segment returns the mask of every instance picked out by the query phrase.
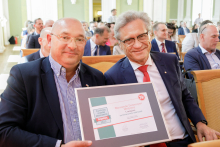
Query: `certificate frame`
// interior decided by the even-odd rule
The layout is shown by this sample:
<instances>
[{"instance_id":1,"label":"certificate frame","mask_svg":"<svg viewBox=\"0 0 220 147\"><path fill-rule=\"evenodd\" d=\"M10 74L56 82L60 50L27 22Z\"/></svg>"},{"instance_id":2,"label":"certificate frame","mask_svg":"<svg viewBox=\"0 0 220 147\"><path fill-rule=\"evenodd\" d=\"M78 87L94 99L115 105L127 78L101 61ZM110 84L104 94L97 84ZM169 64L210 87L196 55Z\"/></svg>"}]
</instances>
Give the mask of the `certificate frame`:
<instances>
[{"instance_id":1,"label":"certificate frame","mask_svg":"<svg viewBox=\"0 0 220 147\"><path fill-rule=\"evenodd\" d=\"M92 87L76 88L75 90L77 105L79 120L82 138L82 140L90 140L94 143L90 147L119 147L123 146L125 147L140 146L153 144L170 141L171 140L163 114L161 110L161 107L152 84L151 82L147 82L143 83L124 84L114 85L102 86ZM137 93L141 93L146 91L155 121L157 127L157 131L138 134L123 136L104 139L100 140L96 140L95 138L90 109L89 98L100 97L129 94Z\"/></svg>"}]
</instances>

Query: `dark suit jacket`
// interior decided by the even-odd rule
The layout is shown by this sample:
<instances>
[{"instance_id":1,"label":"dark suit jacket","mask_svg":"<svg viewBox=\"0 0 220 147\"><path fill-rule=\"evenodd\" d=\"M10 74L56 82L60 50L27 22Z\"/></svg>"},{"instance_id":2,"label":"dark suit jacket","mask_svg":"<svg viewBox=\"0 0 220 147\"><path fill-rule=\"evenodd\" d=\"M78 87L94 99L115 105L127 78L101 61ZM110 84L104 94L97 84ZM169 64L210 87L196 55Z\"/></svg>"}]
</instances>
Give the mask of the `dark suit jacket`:
<instances>
[{"instance_id":1,"label":"dark suit jacket","mask_svg":"<svg viewBox=\"0 0 220 147\"><path fill-rule=\"evenodd\" d=\"M30 36L30 38L26 48L40 48L40 43L39 45L38 39L40 36L40 34L36 35L34 35Z\"/></svg>"},{"instance_id":2,"label":"dark suit jacket","mask_svg":"<svg viewBox=\"0 0 220 147\"><path fill-rule=\"evenodd\" d=\"M106 46L99 46L99 55L111 55L111 51L109 46L105 45ZM91 56L91 49L90 40L88 40L85 46L84 51L84 55L82 56Z\"/></svg>"},{"instance_id":3,"label":"dark suit jacket","mask_svg":"<svg viewBox=\"0 0 220 147\"><path fill-rule=\"evenodd\" d=\"M31 36L36 34L35 33L34 31L32 34L28 34L27 36L26 43L26 48L27 46Z\"/></svg>"},{"instance_id":4,"label":"dark suit jacket","mask_svg":"<svg viewBox=\"0 0 220 147\"><path fill-rule=\"evenodd\" d=\"M175 43L171 41L167 40L165 40L165 44L167 52L170 53L171 52L175 52L179 60L179 57L176 47ZM156 41L156 39L153 39L151 42L152 47L151 45L151 51L161 52L160 51L158 45Z\"/></svg>"},{"instance_id":5,"label":"dark suit jacket","mask_svg":"<svg viewBox=\"0 0 220 147\"><path fill-rule=\"evenodd\" d=\"M180 27L178 30L178 35L186 35L183 28L184 27ZM190 32L188 28L187 27L186 29L189 34Z\"/></svg>"},{"instance_id":6,"label":"dark suit jacket","mask_svg":"<svg viewBox=\"0 0 220 147\"><path fill-rule=\"evenodd\" d=\"M40 50L36 52L31 54L24 57L26 62L28 62L36 60L40 58Z\"/></svg>"},{"instance_id":7,"label":"dark suit jacket","mask_svg":"<svg viewBox=\"0 0 220 147\"><path fill-rule=\"evenodd\" d=\"M0 146L3 147L7 146L8 147L31 147L35 146L44 147L54 147L58 139L63 140L64 136L63 125L58 94L54 78L54 74L49 61L49 57L45 57L35 61L16 65L11 69L10 76L8 80L8 86L2 94L0 104ZM91 86L95 86L104 85L105 83L103 74L99 71L83 63L81 63L80 71L79 74L82 86L83 88L87 84Z\"/></svg>"},{"instance_id":8,"label":"dark suit jacket","mask_svg":"<svg viewBox=\"0 0 220 147\"><path fill-rule=\"evenodd\" d=\"M211 69L211 66L205 54L203 54L201 49L198 45L198 47L196 47L192 49L187 52L184 58L184 66L185 70L204 70ZM220 52L217 48L216 51L215 55L220 59ZM194 75L188 74L189 78L192 78L193 76Z\"/></svg>"},{"instance_id":9,"label":"dark suit jacket","mask_svg":"<svg viewBox=\"0 0 220 147\"><path fill-rule=\"evenodd\" d=\"M204 120L206 120L205 119L201 111L187 89L182 76L177 58L172 54L167 54L156 52L151 52L150 54L152 58L155 63L158 70L163 80L169 94L171 100L178 116L181 122L185 128L187 132L194 142L196 141L191 127L188 119L189 117L195 126L199 121ZM106 85L120 84L133 83L137 83L137 80L135 74L131 65L127 57L126 57L120 60L111 68L104 74L106 81ZM167 73L163 72L166 71Z\"/></svg>"}]
</instances>

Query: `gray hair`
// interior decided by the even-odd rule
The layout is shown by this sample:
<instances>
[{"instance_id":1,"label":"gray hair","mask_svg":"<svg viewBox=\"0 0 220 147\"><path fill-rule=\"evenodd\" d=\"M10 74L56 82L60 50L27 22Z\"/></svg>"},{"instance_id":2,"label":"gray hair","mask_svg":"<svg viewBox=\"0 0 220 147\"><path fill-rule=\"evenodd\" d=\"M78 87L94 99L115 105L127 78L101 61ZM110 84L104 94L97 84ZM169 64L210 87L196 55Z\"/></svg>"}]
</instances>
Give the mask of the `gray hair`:
<instances>
[{"instance_id":1,"label":"gray hair","mask_svg":"<svg viewBox=\"0 0 220 147\"><path fill-rule=\"evenodd\" d=\"M144 22L145 26L148 31L150 30L151 23L149 22L151 21L147 13L143 12L132 11L129 11L125 12L118 16L114 29L114 33L115 35L114 37L119 40L120 36L120 29L126 25L127 24L135 20L140 19Z\"/></svg>"},{"instance_id":2,"label":"gray hair","mask_svg":"<svg viewBox=\"0 0 220 147\"><path fill-rule=\"evenodd\" d=\"M31 31L35 29L34 26L34 25L35 24L31 23L27 25L29 26L27 28L28 33L29 35Z\"/></svg>"},{"instance_id":3,"label":"gray hair","mask_svg":"<svg viewBox=\"0 0 220 147\"><path fill-rule=\"evenodd\" d=\"M42 38L44 38L48 35L46 34L50 34L52 29L52 27L47 27L45 28L41 31L40 36Z\"/></svg>"},{"instance_id":4,"label":"gray hair","mask_svg":"<svg viewBox=\"0 0 220 147\"><path fill-rule=\"evenodd\" d=\"M96 34L100 34L98 35L102 36L105 30L106 31L109 33L110 33L110 29L108 27L104 26L102 27L97 27L94 31L94 35Z\"/></svg>"},{"instance_id":5,"label":"gray hair","mask_svg":"<svg viewBox=\"0 0 220 147\"><path fill-rule=\"evenodd\" d=\"M213 22L209 20L206 20L202 22L200 26L198 35L199 37L204 30L205 28L206 27L209 25L207 24L213 24Z\"/></svg>"},{"instance_id":6,"label":"gray hair","mask_svg":"<svg viewBox=\"0 0 220 147\"><path fill-rule=\"evenodd\" d=\"M158 25L162 24L166 25L166 23L162 22L157 22L157 23L153 25L153 32L156 31L158 31Z\"/></svg>"}]
</instances>

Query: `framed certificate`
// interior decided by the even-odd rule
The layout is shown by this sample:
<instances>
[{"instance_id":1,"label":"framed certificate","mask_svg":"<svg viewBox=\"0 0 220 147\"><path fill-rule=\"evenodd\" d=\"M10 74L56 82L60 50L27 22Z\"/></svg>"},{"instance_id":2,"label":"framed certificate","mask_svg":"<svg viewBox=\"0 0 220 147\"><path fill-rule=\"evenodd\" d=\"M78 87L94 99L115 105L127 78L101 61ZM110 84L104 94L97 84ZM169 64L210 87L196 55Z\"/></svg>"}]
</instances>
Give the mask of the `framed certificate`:
<instances>
[{"instance_id":1,"label":"framed certificate","mask_svg":"<svg viewBox=\"0 0 220 147\"><path fill-rule=\"evenodd\" d=\"M139 83L129 84L115 85L94 87L80 88L75 89L77 102L78 112L81 130L82 140L90 140L93 142L92 147L101 147L140 146L154 144L171 140L168 132L166 126L163 116L161 112L160 105L155 94L152 83Z\"/></svg>"}]
</instances>

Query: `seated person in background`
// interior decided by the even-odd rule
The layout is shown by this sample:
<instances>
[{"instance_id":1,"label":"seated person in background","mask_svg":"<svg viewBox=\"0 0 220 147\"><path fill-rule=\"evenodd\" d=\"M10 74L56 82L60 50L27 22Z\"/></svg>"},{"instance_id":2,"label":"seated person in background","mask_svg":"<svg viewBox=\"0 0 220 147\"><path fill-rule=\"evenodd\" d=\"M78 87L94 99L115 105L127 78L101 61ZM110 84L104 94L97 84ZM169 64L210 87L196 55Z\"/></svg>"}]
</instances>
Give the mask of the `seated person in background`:
<instances>
[{"instance_id":1,"label":"seated person in background","mask_svg":"<svg viewBox=\"0 0 220 147\"><path fill-rule=\"evenodd\" d=\"M40 43L39 45L38 39L40 36L40 34L36 35L32 35L29 40L27 47L27 48L31 48L29 49L34 48L40 48ZM45 24L45 27L53 27L51 26L55 23L54 22L53 20L47 20Z\"/></svg>"},{"instance_id":2,"label":"seated person in background","mask_svg":"<svg viewBox=\"0 0 220 147\"><path fill-rule=\"evenodd\" d=\"M97 27L98 23L96 22L90 22L90 31L92 34L93 36L94 32L94 31Z\"/></svg>"},{"instance_id":3,"label":"seated person in background","mask_svg":"<svg viewBox=\"0 0 220 147\"><path fill-rule=\"evenodd\" d=\"M103 22L99 22L97 27L101 27L105 26L105 23Z\"/></svg>"},{"instance_id":4,"label":"seated person in background","mask_svg":"<svg viewBox=\"0 0 220 147\"><path fill-rule=\"evenodd\" d=\"M92 37L92 33L89 31L87 22L83 21L81 21L83 27L85 32L85 36L88 37Z\"/></svg>"},{"instance_id":5,"label":"seated person in background","mask_svg":"<svg viewBox=\"0 0 220 147\"><path fill-rule=\"evenodd\" d=\"M35 27L34 29L33 23L29 23L31 24L28 24L27 30L28 34L32 34L35 30ZM26 45L27 35L24 35L22 40L21 47L23 49L27 48L26 47Z\"/></svg>"},{"instance_id":6,"label":"seated person in background","mask_svg":"<svg viewBox=\"0 0 220 147\"><path fill-rule=\"evenodd\" d=\"M199 44L199 38L198 33L188 33L184 39L182 43L182 52L187 52L191 49L198 46ZM206 20L202 22L200 26L200 28L204 25L208 23L212 23L212 21L208 20Z\"/></svg>"},{"instance_id":7,"label":"seated person in background","mask_svg":"<svg viewBox=\"0 0 220 147\"><path fill-rule=\"evenodd\" d=\"M167 31L167 27L164 22L159 22L155 24L154 23L153 30L155 37L151 42L151 51L155 51L159 52L168 53L172 52L176 53L176 54L179 60L179 56L177 52L176 45L174 42L166 40L167 38L168 33Z\"/></svg>"},{"instance_id":8,"label":"seated person in background","mask_svg":"<svg viewBox=\"0 0 220 147\"><path fill-rule=\"evenodd\" d=\"M95 29L94 34L90 39L91 40L88 40L84 49L84 55L82 56L92 56L107 55L111 55L111 51L109 46L106 45L107 40L108 41L110 30L108 27L104 26L105 27L100 27L99 29L99 27Z\"/></svg>"},{"instance_id":9,"label":"seated person in background","mask_svg":"<svg viewBox=\"0 0 220 147\"><path fill-rule=\"evenodd\" d=\"M181 23L181 27L178 28L178 35L185 35L189 33L190 33L190 32L186 25L186 24L187 23L182 21Z\"/></svg>"},{"instance_id":10,"label":"seated person in background","mask_svg":"<svg viewBox=\"0 0 220 147\"><path fill-rule=\"evenodd\" d=\"M80 128L74 89L77 88L89 86L100 86L105 84L104 77L101 72L81 62L80 61L83 55L85 43L86 43L84 30L81 23L77 20L73 18L63 18L54 23L51 33L47 35L47 40L50 48L51 48L49 57L39 59L31 62L15 65L11 70L6 89L1 95L0 108L0 146L3 147L80 147L86 147L91 146L92 142L90 141L82 141Z\"/></svg>"},{"instance_id":11,"label":"seated person in background","mask_svg":"<svg viewBox=\"0 0 220 147\"><path fill-rule=\"evenodd\" d=\"M111 46L116 46L114 45L118 44L118 40L116 38L115 40L114 33L114 29L115 23L108 23L107 26L110 30L108 42L107 40L106 45Z\"/></svg>"},{"instance_id":12,"label":"seated person in background","mask_svg":"<svg viewBox=\"0 0 220 147\"><path fill-rule=\"evenodd\" d=\"M220 133L208 127L204 117L200 109L190 94L186 87L179 67L177 58L172 54L166 54L158 52L150 52L151 44L147 33L150 27L150 19L145 12L128 11L120 15L115 26L116 37L119 41L120 47L124 50L126 57L121 59L104 74L106 80L106 84L110 85L119 84L151 82L154 84L155 92L158 93L158 100L161 105L162 112L168 128L172 141L164 143L168 147L187 147L189 143L197 142L188 119L189 118L196 127L199 141L203 141L202 136L207 140L217 139L216 135L220 135ZM162 146L162 143L158 145Z\"/></svg>"},{"instance_id":13,"label":"seated person in background","mask_svg":"<svg viewBox=\"0 0 220 147\"><path fill-rule=\"evenodd\" d=\"M26 44L26 48L30 48L34 47L35 45L33 44L32 43L30 47L29 47L28 43L29 44L30 37L34 35L39 35L41 31L43 28L43 22L41 18L38 18L34 20L34 24L35 32L33 32L33 33L28 35L27 37ZM39 49L40 46L38 42L37 40L38 45L35 46L38 46Z\"/></svg>"},{"instance_id":14,"label":"seated person in background","mask_svg":"<svg viewBox=\"0 0 220 147\"><path fill-rule=\"evenodd\" d=\"M199 25L198 24L194 24L192 29L192 33L198 33L198 32Z\"/></svg>"},{"instance_id":15,"label":"seated person in background","mask_svg":"<svg viewBox=\"0 0 220 147\"><path fill-rule=\"evenodd\" d=\"M177 38L176 33L176 29L175 24L171 23L167 23L166 25L168 30L168 36L166 40L173 41L175 43L176 43L178 39Z\"/></svg>"},{"instance_id":16,"label":"seated person in background","mask_svg":"<svg viewBox=\"0 0 220 147\"><path fill-rule=\"evenodd\" d=\"M216 48L217 42L218 44L219 38L218 40L219 33L215 25L209 23L200 27L199 32L200 41L199 46L194 48L187 52L184 58L184 64L185 70L199 70L216 69L220 69L220 51L217 49ZM188 74L190 79L191 78L194 77L190 74Z\"/></svg>"},{"instance_id":17,"label":"seated person in background","mask_svg":"<svg viewBox=\"0 0 220 147\"><path fill-rule=\"evenodd\" d=\"M48 28L45 28L41 31L40 36L38 39L40 46L41 46L39 51L36 52L21 58L21 63L29 62L37 59L49 56L50 52L50 49L48 45L47 39L47 35L51 33L51 29L53 28L49 27L46 27Z\"/></svg>"}]
</instances>

